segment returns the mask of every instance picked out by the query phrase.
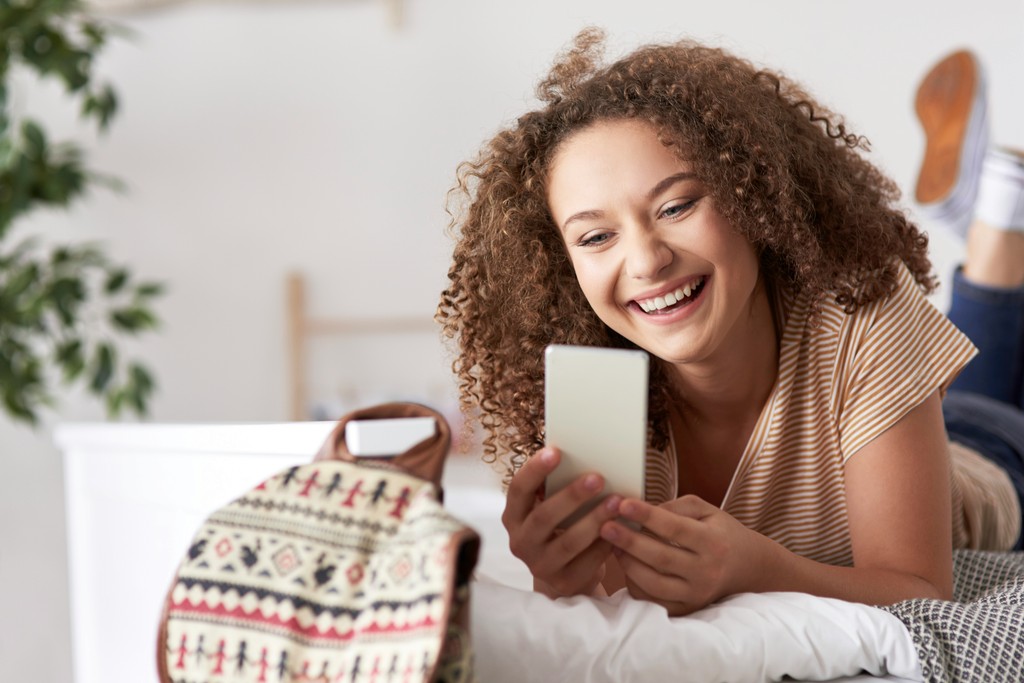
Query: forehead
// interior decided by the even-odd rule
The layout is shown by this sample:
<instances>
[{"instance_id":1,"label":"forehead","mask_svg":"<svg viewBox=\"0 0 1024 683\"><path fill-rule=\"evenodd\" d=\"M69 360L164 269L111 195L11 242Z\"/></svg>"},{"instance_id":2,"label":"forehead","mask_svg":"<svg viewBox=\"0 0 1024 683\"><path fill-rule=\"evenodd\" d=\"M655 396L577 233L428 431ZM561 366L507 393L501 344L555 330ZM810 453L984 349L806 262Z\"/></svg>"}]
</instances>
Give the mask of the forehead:
<instances>
[{"instance_id":1,"label":"forehead","mask_svg":"<svg viewBox=\"0 0 1024 683\"><path fill-rule=\"evenodd\" d=\"M554 153L548 171L547 194L552 210L574 208L561 205L597 202L613 193L645 194L666 177L691 170L689 163L678 155L675 148L667 146L660 138L656 127L647 121L630 119L599 122L574 133L564 141Z\"/></svg>"}]
</instances>

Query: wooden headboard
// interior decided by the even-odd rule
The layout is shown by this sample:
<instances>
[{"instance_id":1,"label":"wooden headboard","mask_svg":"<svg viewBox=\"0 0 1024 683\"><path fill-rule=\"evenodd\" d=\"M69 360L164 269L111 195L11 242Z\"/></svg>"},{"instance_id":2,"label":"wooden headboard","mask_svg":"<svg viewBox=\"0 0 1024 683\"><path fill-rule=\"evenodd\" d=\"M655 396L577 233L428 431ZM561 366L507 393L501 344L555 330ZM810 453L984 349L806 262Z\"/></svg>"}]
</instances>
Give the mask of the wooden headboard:
<instances>
[{"instance_id":1,"label":"wooden headboard","mask_svg":"<svg viewBox=\"0 0 1024 683\"><path fill-rule=\"evenodd\" d=\"M315 318L310 316L308 311L306 282L304 276L296 271L288 274L286 282L287 325L288 329L289 407L289 418L294 421L309 419L308 409L310 399L308 387L308 349L312 337L327 335L362 335L437 332L437 325L430 316L379 318Z\"/></svg>"}]
</instances>

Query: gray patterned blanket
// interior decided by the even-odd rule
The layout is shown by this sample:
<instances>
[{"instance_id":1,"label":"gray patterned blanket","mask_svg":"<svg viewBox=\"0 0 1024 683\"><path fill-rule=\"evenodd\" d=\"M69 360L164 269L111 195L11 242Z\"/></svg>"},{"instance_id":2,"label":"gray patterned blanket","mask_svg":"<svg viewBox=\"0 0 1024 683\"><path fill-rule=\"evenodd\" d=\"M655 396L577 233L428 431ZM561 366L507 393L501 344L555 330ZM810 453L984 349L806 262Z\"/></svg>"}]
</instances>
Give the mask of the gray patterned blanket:
<instances>
[{"instance_id":1,"label":"gray patterned blanket","mask_svg":"<svg viewBox=\"0 0 1024 683\"><path fill-rule=\"evenodd\" d=\"M903 621L912 637L919 656L925 681L932 683L1019 683L1024 681L1024 552L1002 553L957 550L954 557L954 601L910 600L883 608Z\"/></svg>"}]
</instances>

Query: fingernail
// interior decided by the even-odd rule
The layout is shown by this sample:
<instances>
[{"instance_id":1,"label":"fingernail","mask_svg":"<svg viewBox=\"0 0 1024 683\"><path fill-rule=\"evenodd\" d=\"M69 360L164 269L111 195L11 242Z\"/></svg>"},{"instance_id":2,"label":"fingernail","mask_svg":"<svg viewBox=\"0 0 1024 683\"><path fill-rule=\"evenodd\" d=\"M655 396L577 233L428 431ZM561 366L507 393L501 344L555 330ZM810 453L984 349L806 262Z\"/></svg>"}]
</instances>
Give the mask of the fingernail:
<instances>
[{"instance_id":1,"label":"fingernail","mask_svg":"<svg viewBox=\"0 0 1024 683\"><path fill-rule=\"evenodd\" d=\"M555 459L555 453L553 449L545 448L540 451L539 456L541 460L545 464L550 465L554 463Z\"/></svg>"},{"instance_id":2,"label":"fingernail","mask_svg":"<svg viewBox=\"0 0 1024 683\"><path fill-rule=\"evenodd\" d=\"M601 478L595 474L589 474L584 479L583 484L585 489L589 491L596 491L600 489L602 485Z\"/></svg>"},{"instance_id":3,"label":"fingernail","mask_svg":"<svg viewBox=\"0 0 1024 683\"><path fill-rule=\"evenodd\" d=\"M612 542L616 541L619 537L619 533L617 528L611 524L607 524L601 528L601 536L606 540Z\"/></svg>"},{"instance_id":4,"label":"fingernail","mask_svg":"<svg viewBox=\"0 0 1024 683\"><path fill-rule=\"evenodd\" d=\"M613 495L609 496L605 503L606 509L611 512L616 512L622 500L621 496Z\"/></svg>"},{"instance_id":5,"label":"fingernail","mask_svg":"<svg viewBox=\"0 0 1024 683\"><path fill-rule=\"evenodd\" d=\"M628 501L622 501L618 508L619 513L625 516L629 516L637 512L637 507L634 502Z\"/></svg>"}]
</instances>

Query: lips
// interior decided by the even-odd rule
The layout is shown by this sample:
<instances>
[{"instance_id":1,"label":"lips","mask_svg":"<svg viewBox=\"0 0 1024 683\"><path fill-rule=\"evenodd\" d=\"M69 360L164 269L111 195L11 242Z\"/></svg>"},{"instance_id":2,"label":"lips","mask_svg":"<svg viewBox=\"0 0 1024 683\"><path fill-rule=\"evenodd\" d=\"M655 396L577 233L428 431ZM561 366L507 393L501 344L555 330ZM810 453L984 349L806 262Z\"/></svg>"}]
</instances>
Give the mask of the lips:
<instances>
[{"instance_id":1,"label":"lips","mask_svg":"<svg viewBox=\"0 0 1024 683\"><path fill-rule=\"evenodd\" d=\"M700 294L705 283L705 276L700 276L694 280L675 289L654 297L642 299L636 299L635 302L646 315L663 315L673 311L687 304Z\"/></svg>"}]
</instances>

